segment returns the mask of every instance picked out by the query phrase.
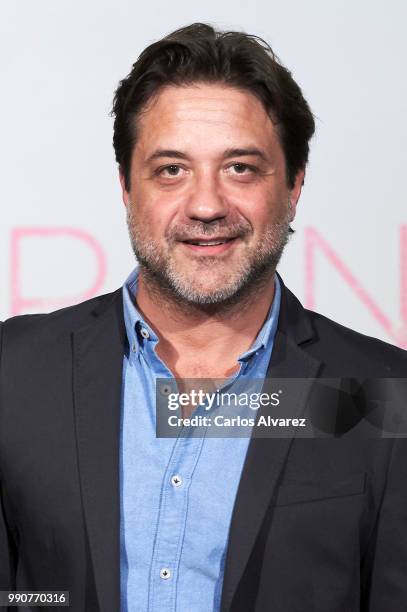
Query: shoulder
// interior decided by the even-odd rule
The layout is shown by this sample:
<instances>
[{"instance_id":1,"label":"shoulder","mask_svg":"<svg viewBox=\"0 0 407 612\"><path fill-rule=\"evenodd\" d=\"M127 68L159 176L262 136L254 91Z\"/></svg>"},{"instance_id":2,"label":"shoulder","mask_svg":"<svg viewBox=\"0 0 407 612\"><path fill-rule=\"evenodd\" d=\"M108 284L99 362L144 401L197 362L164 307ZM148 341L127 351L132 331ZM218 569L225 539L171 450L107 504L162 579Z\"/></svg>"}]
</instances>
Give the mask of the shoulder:
<instances>
[{"instance_id":1,"label":"shoulder","mask_svg":"<svg viewBox=\"0 0 407 612\"><path fill-rule=\"evenodd\" d=\"M279 321L279 329L286 335L295 341L308 355L321 362L322 368L320 375L328 377L351 377L355 376L379 378L392 377L407 377L407 351L386 342L351 329L317 312L304 308L296 296L282 283L282 297Z\"/></svg>"},{"instance_id":2,"label":"shoulder","mask_svg":"<svg viewBox=\"0 0 407 612\"><path fill-rule=\"evenodd\" d=\"M99 312L101 312L113 302L121 297L121 287L115 291L101 295L78 304L60 309L49 313L20 315L8 319L0 323L0 350L6 346L17 346L28 343L36 345L45 343L49 340L54 341L62 336L87 326Z\"/></svg>"},{"instance_id":3,"label":"shoulder","mask_svg":"<svg viewBox=\"0 0 407 612\"><path fill-rule=\"evenodd\" d=\"M310 320L315 333L314 342L309 345L310 352L320 357L326 357L330 363L343 369L352 368L352 372L360 369L369 376L396 376L403 377L407 376L407 351L391 344L370 336L361 333L347 327L321 314L310 310L304 309Z\"/></svg>"}]
</instances>

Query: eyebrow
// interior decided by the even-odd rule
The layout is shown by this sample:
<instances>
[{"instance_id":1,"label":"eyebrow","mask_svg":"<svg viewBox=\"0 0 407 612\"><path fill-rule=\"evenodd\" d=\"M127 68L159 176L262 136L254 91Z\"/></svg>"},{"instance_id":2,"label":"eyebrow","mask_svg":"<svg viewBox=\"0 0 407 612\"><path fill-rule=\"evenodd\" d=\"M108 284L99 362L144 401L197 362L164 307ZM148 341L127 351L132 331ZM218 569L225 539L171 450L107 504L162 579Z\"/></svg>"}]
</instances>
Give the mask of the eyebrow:
<instances>
[{"instance_id":1,"label":"eyebrow","mask_svg":"<svg viewBox=\"0 0 407 612\"><path fill-rule=\"evenodd\" d=\"M248 148L231 148L224 151L223 155L223 159L228 159L233 157L254 156L258 157L264 161L268 161L268 157L264 151L255 147ZM158 149L151 154L147 159L147 163L160 158L166 158L189 159L189 156L181 151L169 149Z\"/></svg>"},{"instance_id":2,"label":"eyebrow","mask_svg":"<svg viewBox=\"0 0 407 612\"><path fill-rule=\"evenodd\" d=\"M233 157L251 156L255 156L265 161L268 161L268 157L266 153L261 149L254 147L249 148L235 148L227 149L224 153L223 158L226 159Z\"/></svg>"}]
</instances>

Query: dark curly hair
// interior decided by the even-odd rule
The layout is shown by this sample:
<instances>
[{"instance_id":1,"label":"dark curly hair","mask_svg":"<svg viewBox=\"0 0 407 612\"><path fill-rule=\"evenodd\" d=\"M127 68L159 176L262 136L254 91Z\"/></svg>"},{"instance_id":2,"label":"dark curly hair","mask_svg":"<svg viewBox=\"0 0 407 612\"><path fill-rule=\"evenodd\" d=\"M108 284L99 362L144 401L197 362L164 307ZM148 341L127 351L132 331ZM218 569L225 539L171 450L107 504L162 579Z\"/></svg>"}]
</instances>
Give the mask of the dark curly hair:
<instances>
[{"instance_id":1,"label":"dark curly hair","mask_svg":"<svg viewBox=\"0 0 407 612\"><path fill-rule=\"evenodd\" d=\"M309 141L315 130L313 115L297 84L266 42L257 36L235 31L217 31L209 24L195 23L175 31L144 49L127 76L119 84L114 96L111 114L114 118L114 129L113 144L117 161L125 182L126 189L130 190L130 168L132 153L137 137L137 117L146 104L163 86L170 85L180 86L200 82L224 84L253 93L261 102L275 125L286 160L288 188L293 188L296 174L307 165L309 150Z\"/></svg>"}]
</instances>

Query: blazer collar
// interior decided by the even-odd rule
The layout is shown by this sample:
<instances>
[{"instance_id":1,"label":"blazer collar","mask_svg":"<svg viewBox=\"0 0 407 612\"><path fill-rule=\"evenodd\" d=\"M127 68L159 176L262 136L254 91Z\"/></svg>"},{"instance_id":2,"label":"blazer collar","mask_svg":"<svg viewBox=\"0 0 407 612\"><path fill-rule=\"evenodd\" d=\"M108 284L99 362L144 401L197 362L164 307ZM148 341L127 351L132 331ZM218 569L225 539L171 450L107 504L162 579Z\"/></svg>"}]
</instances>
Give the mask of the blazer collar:
<instances>
[{"instance_id":1,"label":"blazer collar","mask_svg":"<svg viewBox=\"0 0 407 612\"><path fill-rule=\"evenodd\" d=\"M307 310L302 305L295 295L286 287L280 275L276 273L280 281L281 287L281 300L280 313L278 325L278 330L289 338L298 345L300 345L314 338L316 334Z\"/></svg>"},{"instance_id":2,"label":"blazer collar","mask_svg":"<svg viewBox=\"0 0 407 612\"><path fill-rule=\"evenodd\" d=\"M120 457L120 413L122 386L122 364L127 341L123 316L122 288L102 298L93 311L91 323L72 333L73 349L73 389L79 472L85 520L100 612L109 612L120 609L120 481L119 477ZM222 594L221 612L228 612L278 483L292 440L287 438L281 439L251 438L240 481L231 522ZM281 278L281 302L278 326L267 376L274 378L311 378L316 377L321 363L307 355L302 346L315 335L308 315L297 299L285 286ZM297 397L292 399L299 415L304 407L305 397Z\"/></svg>"}]
</instances>

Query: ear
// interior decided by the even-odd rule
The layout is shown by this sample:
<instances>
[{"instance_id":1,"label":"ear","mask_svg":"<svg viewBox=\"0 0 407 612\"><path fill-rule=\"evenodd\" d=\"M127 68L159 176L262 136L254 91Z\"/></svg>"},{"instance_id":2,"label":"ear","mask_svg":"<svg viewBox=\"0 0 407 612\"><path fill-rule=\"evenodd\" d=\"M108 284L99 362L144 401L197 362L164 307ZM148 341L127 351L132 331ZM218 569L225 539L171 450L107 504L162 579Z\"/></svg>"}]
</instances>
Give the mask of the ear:
<instances>
[{"instance_id":1,"label":"ear","mask_svg":"<svg viewBox=\"0 0 407 612\"><path fill-rule=\"evenodd\" d=\"M293 214L291 221L293 221L295 217L297 204L299 200L301 193L305 175L305 169L301 169L297 174L295 180L293 188L289 191L289 195L292 207Z\"/></svg>"},{"instance_id":2,"label":"ear","mask_svg":"<svg viewBox=\"0 0 407 612\"><path fill-rule=\"evenodd\" d=\"M129 200L129 193L126 189L125 184L125 179L121 169L119 169L119 178L121 187L122 195L122 200L125 206L127 207Z\"/></svg>"}]
</instances>

